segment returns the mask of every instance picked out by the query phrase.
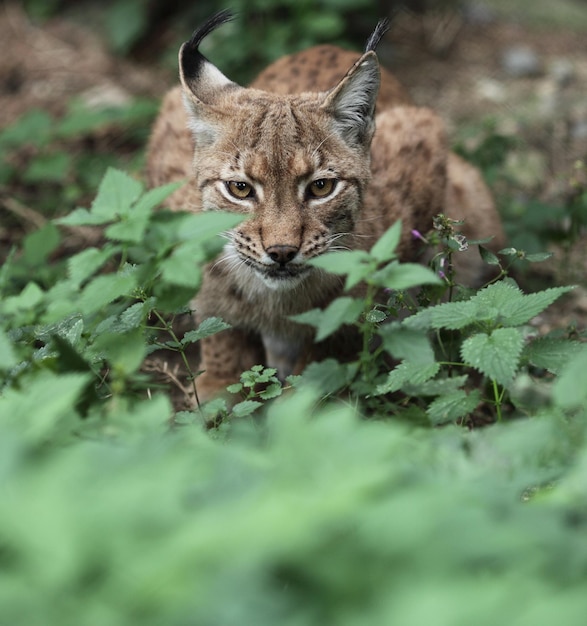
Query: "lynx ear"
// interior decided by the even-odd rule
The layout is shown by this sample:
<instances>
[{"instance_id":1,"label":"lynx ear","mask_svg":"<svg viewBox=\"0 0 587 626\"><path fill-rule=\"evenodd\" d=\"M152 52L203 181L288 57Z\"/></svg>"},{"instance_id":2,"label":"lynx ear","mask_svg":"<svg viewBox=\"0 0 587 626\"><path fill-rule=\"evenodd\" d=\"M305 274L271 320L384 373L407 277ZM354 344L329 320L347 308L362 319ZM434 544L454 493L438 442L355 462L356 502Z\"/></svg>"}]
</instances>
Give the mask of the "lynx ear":
<instances>
[{"instance_id":1,"label":"lynx ear","mask_svg":"<svg viewBox=\"0 0 587 626\"><path fill-rule=\"evenodd\" d=\"M371 50L363 55L334 89L328 93L321 107L334 117L336 127L341 135L348 143L361 147L368 147L374 130L374 120L375 106L380 83L379 64L375 53Z\"/></svg>"},{"instance_id":2,"label":"lynx ear","mask_svg":"<svg viewBox=\"0 0 587 626\"><path fill-rule=\"evenodd\" d=\"M215 135L213 122L214 114L214 105L223 90L227 89L240 88L237 84L231 81L217 68L204 57L199 50L199 46L204 38L219 26L233 19L233 14L227 9L214 15L195 31L190 39L181 46L179 53L179 65L180 77L184 95L184 103L190 117L190 125L197 140L206 143L212 142Z\"/></svg>"}]
</instances>

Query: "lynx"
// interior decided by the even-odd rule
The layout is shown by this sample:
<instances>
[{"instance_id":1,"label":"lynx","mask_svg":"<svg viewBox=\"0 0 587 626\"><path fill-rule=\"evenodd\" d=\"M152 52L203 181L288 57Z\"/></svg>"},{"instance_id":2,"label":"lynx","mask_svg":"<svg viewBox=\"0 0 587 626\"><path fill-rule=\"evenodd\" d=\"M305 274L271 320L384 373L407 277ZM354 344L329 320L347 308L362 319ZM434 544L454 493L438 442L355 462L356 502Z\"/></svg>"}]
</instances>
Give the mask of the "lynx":
<instances>
[{"instance_id":1,"label":"lynx","mask_svg":"<svg viewBox=\"0 0 587 626\"><path fill-rule=\"evenodd\" d=\"M207 267L204 280L193 306L199 319L218 315L233 327L201 342L201 375L196 382L200 399L205 401L221 393L227 385L237 381L241 372L258 363L277 367L281 376L301 371L308 362L331 356L350 359L358 346L352 329L346 328L325 342L313 343L313 329L293 322L289 316L317 307L323 308L342 293L342 278L310 266L307 261L332 249L370 249L384 231L401 218L403 231L398 251L401 261L413 260L415 252L412 230L428 232L434 215L442 212L456 219L465 219L464 233L470 237L494 237L494 245L500 246L504 236L491 196L476 169L448 150L443 122L430 109L414 106L399 82L379 64L374 50L387 29L385 21L378 24L361 55L329 45L321 45L277 60L260 74L249 87L241 87L230 80L200 53L199 44L209 33L232 18L231 12L222 11L203 24L179 50L180 85L167 94L153 129L148 151L147 174L151 186L184 179L190 181L169 198L170 208L194 211L226 210L242 214L248 218L230 233L222 255ZM461 266L473 282L479 279L480 269L476 253L462 253Z\"/></svg>"}]
</instances>

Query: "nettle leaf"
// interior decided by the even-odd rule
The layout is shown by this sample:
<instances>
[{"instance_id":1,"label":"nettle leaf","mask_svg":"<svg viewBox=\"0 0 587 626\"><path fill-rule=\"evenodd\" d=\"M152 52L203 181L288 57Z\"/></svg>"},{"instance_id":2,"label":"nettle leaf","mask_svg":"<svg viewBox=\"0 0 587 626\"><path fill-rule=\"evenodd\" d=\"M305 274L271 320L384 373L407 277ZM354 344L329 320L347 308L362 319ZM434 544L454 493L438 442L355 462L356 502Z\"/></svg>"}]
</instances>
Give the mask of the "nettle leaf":
<instances>
[{"instance_id":1,"label":"nettle leaf","mask_svg":"<svg viewBox=\"0 0 587 626\"><path fill-rule=\"evenodd\" d=\"M367 313L365 318L367 322L377 324L381 323L387 319L387 314L382 311L378 309L374 308Z\"/></svg>"},{"instance_id":2,"label":"nettle leaf","mask_svg":"<svg viewBox=\"0 0 587 626\"><path fill-rule=\"evenodd\" d=\"M205 259L203 250L199 244L186 242L175 248L170 256L160 263L161 274L165 282L178 286L191 288L195 291L200 285L202 278L202 271L201 266Z\"/></svg>"},{"instance_id":3,"label":"nettle leaf","mask_svg":"<svg viewBox=\"0 0 587 626\"><path fill-rule=\"evenodd\" d=\"M434 352L429 338L425 332L407 327L405 325L397 323L392 323L381 327L378 331L383 340L383 344L386 351L395 358L401 360L407 360L416 363L430 363L434 361Z\"/></svg>"},{"instance_id":4,"label":"nettle leaf","mask_svg":"<svg viewBox=\"0 0 587 626\"><path fill-rule=\"evenodd\" d=\"M512 326L516 326L527 323L533 318L544 310L562 295L575 288L573 286L564 286L547 289L536 293L525 295L520 292L520 295L512 298L506 302L501 310L501 322L505 325Z\"/></svg>"},{"instance_id":5,"label":"nettle leaf","mask_svg":"<svg viewBox=\"0 0 587 626\"><path fill-rule=\"evenodd\" d=\"M274 399L282 394L282 385L278 382L274 382L267 386L267 388L262 391L257 395L264 400Z\"/></svg>"},{"instance_id":6,"label":"nettle leaf","mask_svg":"<svg viewBox=\"0 0 587 626\"><path fill-rule=\"evenodd\" d=\"M310 363L305 369L301 377L301 381L295 383L300 387L305 385L309 385L317 387L323 395L333 394L339 391L348 385L354 372L354 364L343 364L334 359L330 358L323 361Z\"/></svg>"},{"instance_id":7,"label":"nettle leaf","mask_svg":"<svg viewBox=\"0 0 587 626\"><path fill-rule=\"evenodd\" d=\"M335 274L346 275L345 289L349 290L357 284L367 278L375 269L375 265L370 256L367 252L360 250L330 252L310 260L309 264L324 270Z\"/></svg>"},{"instance_id":8,"label":"nettle leaf","mask_svg":"<svg viewBox=\"0 0 587 626\"><path fill-rule=\"evenodd\" d=\"M370 256L377 260L379 262L385 262L393 259L397 256L395 252L400 241L402 226L401 220L398 220L378 239L371 249Z\"/></svg>"},{"instance_id":9,"label":"nettle leaf","mask_svg":"<svg viewBox=\"0 0 587 626\"><path fill-rule=\"evenodd\" d=\"M524 257L527 261L534 262L542 262L549 259L554 255L550 252L543 252L541 253L534 253L528 254Z\"/></svg>"},{"instance_id":10,"label":"nettle leaf","mask_svg":"<svg viewBox=\"0 0 587 626\"><path fill-rule=\"evenodd\" d=\"M463 342L461 349L461 356L466 363L476 369L489 378L504 386L510 384L519 366L521 353L524 343L524 339L520 330L516 328L498 328L490 334L478 333L470 337Z\"/></svg>"},{"instance_id":11,"label":"nettle leaf","mask_svg":"<svg viewBox=\"0 0 587 626\"><path fill-rule=\"evenodd\" d=\"M340 328L344 324L352 324L358 319L363 309L363 304L362 300L344 296L336 299L324 310L318 309L313 309L300 314L289 316L294 321L315 326L317 330L316 337L316 341L321 341Z\"/></svg>"},{"instance_id":12,"label":"nettle leaf","mask_svg":"<svg viewBox=\"0 0 587 626\"><path fill-rule=\"evenodd\" d=\"M479 321L477 309L474 302L468 301L444 303L430 308L430 324L432 328L438 329L442 328L452 330L460 329Z\"/></svg>"},{"instance_id":13,"label":"nettle leaf","mask_svg":"<svg viewBox=\"0 0 587 626\"><path fill-rule=\"evenodd\" d=\"M441 284L442 282L438 276L430 269L419 264L409 263L401 263L394 261L371 275L370 282L376 285L390 289L398 290L402 290L426 284Z\"/></svg>"},{"instance_id":14,"label":"nettle leaf","mask_svg":"<svg viewBox=\"0 0 587 626\"><path fill-rule=\"evenodd\" d=\"M114 221L120 216L128 213L132 205L139 197L143 191L143 185L139 182L124 172L110 167L107 171L100 184L97 196L92 204L90 211L94 217L99 216L105 218L109 221Z\"/></svg>"},{"instance_id":15,"label":"nettle leaf","mask_svg":"<svg viewBox=\"0 0 587 626\"><path fill-rule=\"evenodd\" d=\"M91 248L86 249L70 258L67 264L68 274L70 279L76 286L80 285L97 271L115 254L119 251L118 247L107 245L103 249Z\"/></svg>"},{"instance_id":16,"label":"nettle leaf","mask_svg":"<svg viewBox=\"0 0 587 626\"><path fill-rule=\"evenodd\" d=\"M584 344L566 339L558 339L545 337L536 339L524 347L522 358L537 367L543 368L550 372L557 374L566 366L569 360L584 349Z\"/></svg>"},{"instance_id":17,"label":"nettle leaf","mask_svg":"<svg viewBox=\"0 0 587 626\"><path fill-rule=\"evenodd\" d=\"M474 411L481 401L481 393L476 389L467 394L464 390L457 390L449 394L440 396L431 402L426 411L429 419L435 425L451 422L464 417Z\"/></svg>"},{"instance_id":18,"label":"nettle leaf","mask_svg":"<svg viewBox=\"0 0 587 626\"><path fill-rule=\"evenodd\" d=\"M406 384L405 391L411 395L427 396L446 395L457 390L467 382L468 376L466 375L456 376L449 378L432 379L413 387Z\"/></svg>"},{"instance_id":19,"label":"nettle leaf","mask_svg":"<svg viewBox=\"0 0 587 626\"><path fill-rule=\"evenodd\" d=\"M383 383L377 386L374 396L398 391L408 384L412 386L421 384L432 378L438 373L440 366L437 362L426 364L415 362L403 361L393 370L389 372L387 380Z\"/></svg>"},{"instance_id":20,"label":"nettle leaf","mask_svg":"<svg viewBox=\"0 0 587 626\"><path fill-rule=\"evenodd\" d=\"M44 296L43 290L34 282L29 282L25 287L20 294L6 298L4 300L0 305L3 312L7 314L14 313L20 310L28 310L32 309L42 301Z\"/></svg>"},{"instance_id":21,"label":"nettle leaf","mask_svg":"<svg viewBox=\"0 0 587 626\"><path fill-rule=\"evenodd\" d=\"M185 333L181 343L182 347L190 343L194 343L224 330L231 328L231 325L225 322L219 317L211 317L202 321L196 330L189 331Z\"/></svg>"},{"instance_id":22,"label":"nettle leaf","mask_svg":"<svg viewBox=\"0 0 587 626\"><path fill-rule=\"evenodd\" d=\"M136 286L136 276L134 272L125 271L120 273L114 274L102 275L95 278L83 289L76 304L76 309L85 315L101 311L104 306L123 296L129 296L132 291Z\"/></svg>"}]
</instances>

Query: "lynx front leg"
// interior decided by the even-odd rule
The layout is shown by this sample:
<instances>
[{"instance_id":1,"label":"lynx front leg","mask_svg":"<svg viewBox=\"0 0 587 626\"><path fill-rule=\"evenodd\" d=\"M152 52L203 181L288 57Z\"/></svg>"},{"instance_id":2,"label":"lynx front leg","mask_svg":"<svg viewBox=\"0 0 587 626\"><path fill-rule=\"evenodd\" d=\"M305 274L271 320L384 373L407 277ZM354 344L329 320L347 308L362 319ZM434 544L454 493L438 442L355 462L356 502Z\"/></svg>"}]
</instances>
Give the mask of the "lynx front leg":
<instances>
[{"instance_id":1,"label":"lynx front leg","mask_svg":"<svg viewBox=\"0 0 587 626\"><path fill-rule=\"evenodd\" d=\"M201 341L201 358L200 369L205 371L196 380L196 387L199 399L202 403L222 394L227 386L239 381L242 372L249 369L254 365L264 363L264 351L260 339L254 334L238 329L230 329L216 334Z\"/></svg>"}]
</instances>

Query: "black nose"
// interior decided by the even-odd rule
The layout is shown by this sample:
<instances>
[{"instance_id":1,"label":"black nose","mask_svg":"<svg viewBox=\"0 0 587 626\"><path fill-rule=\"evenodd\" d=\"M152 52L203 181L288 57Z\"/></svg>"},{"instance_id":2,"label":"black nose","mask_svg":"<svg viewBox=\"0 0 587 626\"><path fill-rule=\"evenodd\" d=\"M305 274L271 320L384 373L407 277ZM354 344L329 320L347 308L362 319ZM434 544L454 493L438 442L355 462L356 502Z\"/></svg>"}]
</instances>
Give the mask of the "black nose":
<instances>
[{"instance_id":1,"label":"black nose","mask_svg":"<svg viewBox=\"0 0 587 626\"><path fill-rule=\"evenodd\" d=\"M266 249L266 252L273 261L280 264L282 267L294 259L299 249L295 246L283 245L273 245Z\"/></svg>"}]
</instances>

